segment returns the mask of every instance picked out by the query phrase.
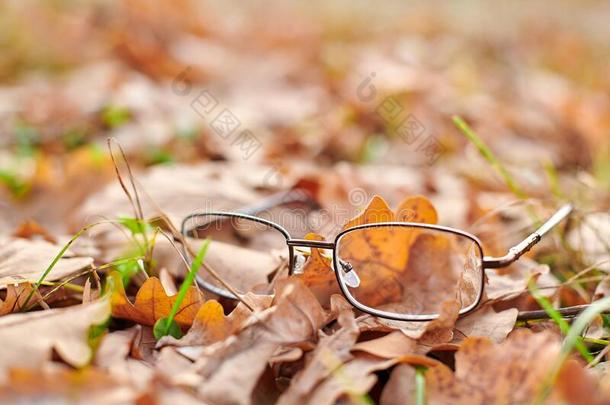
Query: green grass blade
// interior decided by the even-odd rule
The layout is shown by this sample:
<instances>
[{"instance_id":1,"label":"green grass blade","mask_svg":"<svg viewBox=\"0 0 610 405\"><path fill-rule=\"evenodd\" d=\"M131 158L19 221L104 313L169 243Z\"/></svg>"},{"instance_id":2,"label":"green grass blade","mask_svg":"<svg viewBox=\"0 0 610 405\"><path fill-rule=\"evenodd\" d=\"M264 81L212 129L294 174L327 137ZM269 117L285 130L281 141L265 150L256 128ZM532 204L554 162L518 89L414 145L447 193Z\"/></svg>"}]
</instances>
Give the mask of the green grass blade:
<instances>
[{"instance_id":1,"label":"green grass blade","mask_svg":"<svg viewBox=\"0 0 610 405\"><path fill-rule=\"evenodd\" d=\"M499 159L495 155L492 151L478 135L460 116L453 116L452 119L454 123L458 128L477 148L479 152L499 174L509 189L515 196L521 200L529 199L527 195L514 179ZM540 224L540 219L536 213L530 205L527 205L529 215L536 224Z\"/></svg>"},{"instance_id":2,"label":"green grass blade","mask_svg":"<svg viewBox=\"0 0 610 405\"><path fill-rule=\"evenodd\" d=\"M514 180L508 171L487 145L485 143L470 127L460 116L455 116L452 118L454 123L458 128L477 148L479 152L498 172L510 190L520 199L526 199L527 195Z\"/></svg>"},{"instance_id":3,"label":"green grass blade","mask_svg":"<svg viewBox=\"0 0 610 405\"><path fill-rule=\"evenodd\" d=\"M73 243L84 233L93 227L104 222L100 222L96 223L90 224L84 227L75 234L63 247L53 260L45 270L39 279L35 284L22 305L22 310L26 309L29 302L42 283L43 283L48 275L58 262L63 256Z\"/></svg>"},{"instance_id":4,"label":"green grass blade","mask_svg":"<svg viewBox=\"0 0 610 405\"><path fill-rule=\"evenodd\" d=\"M416 366L415 383L415 405L426 405L426 396L425 373L428 368L420 366Z\"/></svg>"},{"instance_id":5,"label":"green grass blade","mask_svg":"<svg viewBox=\"0 0 610 405\"><path fill-rule=\"evenodd\" d=\"M541 295L538 289L533 282L529 282L528 288L532 296L543 309L548 313L551 318L558 326L561 332L566 336L570 334L571 328L568 323L546 298ZM584 359L588 362L592 361L594 358L589 351L579 335L574 343L574 344L577 349Z\"/></svg>"},{"instance_id":6,"label":"green grass blade","mask_svg":"<svg viewBox=\"0 0 610 405\"><path fill-rule=\"evenodd\" d=\"M197 273L202 264L208 249L211 240L208 237L203 243L191 265L188 273L180 288L175 301L169 314L166 318L159 319L155 325L154 329L155 337L158 339L171 333L175 338L177 334L174 318L177 313L179 308L187 293L194 281Z\"/></svg>"},{"instance_id":7,"label":"green grass blade","mask_svg":"<svg viewBox=\"0 0 610 405\"><path fill-rule=\"evenodd\" d=\"M578 348L579 343L582 343L581 335L587 327L597 316L610 309L610 297L608 297L594 302L579 315L573 323L563 342L560 354L553 367L546 381L542 390L534 402L536 404L543 404L550 393L553 386L560 372L563 365L570 355L574 348Z\"/></svg>"}]
</instances>

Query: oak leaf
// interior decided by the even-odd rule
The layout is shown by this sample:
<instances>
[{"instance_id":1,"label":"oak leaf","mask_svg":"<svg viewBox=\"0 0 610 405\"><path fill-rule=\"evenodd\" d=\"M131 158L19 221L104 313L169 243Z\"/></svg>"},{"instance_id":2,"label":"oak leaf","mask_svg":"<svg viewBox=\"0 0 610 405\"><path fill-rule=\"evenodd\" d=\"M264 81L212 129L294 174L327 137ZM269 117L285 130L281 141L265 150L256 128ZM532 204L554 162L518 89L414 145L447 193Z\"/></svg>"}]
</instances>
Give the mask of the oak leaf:
<instances>
[{"instance_id":1,"label":"oak leaf","mask_svg":"<svg viewBox=\"0 0 610 405\"><path fill-rule=\"evenodd\" d=\"M133 304L127 297L119 274L114 271L111 275L114 282L114 290L111 297L112 311L112 316L118 318L130 320L140 324L150 326L154 325L157 320L168 316L176 299L177 295L169 296L166 293L159 279L155 277L150 277L140 288L137 293ZM190 287L175 316L175 321L182 327L187 327L192 324L199 309L204 302L203 294L195 287Z\"/></svg>"}]
</instances>

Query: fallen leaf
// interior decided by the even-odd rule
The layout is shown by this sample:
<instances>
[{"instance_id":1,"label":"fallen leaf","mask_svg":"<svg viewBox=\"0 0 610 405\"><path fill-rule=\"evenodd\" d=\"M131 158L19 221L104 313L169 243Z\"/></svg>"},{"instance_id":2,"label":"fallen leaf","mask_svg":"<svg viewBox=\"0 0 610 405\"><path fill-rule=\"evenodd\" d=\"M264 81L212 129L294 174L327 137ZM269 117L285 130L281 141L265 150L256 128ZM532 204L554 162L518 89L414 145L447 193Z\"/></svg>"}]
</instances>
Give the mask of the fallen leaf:
<instances>
[{"instance_id":1,"label":"fallen leaf","mask_svg":"<svg viewBox=\"0 0 610 405\"><path fill-rule=\"evenodd\" d=\"M68 368L38 369L12 368L8 374L5 382L0 387L0 402L5 403L85 403L96 404L119 403L133 403L137 398L137 393L130 385L118 380L99 370L88 368L77 371Z\"/></svg>"},{"instance_id":2,"label":"fallen leaf","mask_svg":"<svg viewBox=\"0 0 610 405\"><path fill-rule=\"evenodd\" d=\"M140 326L135 326L129 329L112 332L107 334L103 337L94 357L93 365L98 369L106 373L119 381L125 382L139 392L146 390L154 376L154 370L144 361L134 358L130 356L133 347L136 343Z\"/></svg>"},{"instance_id":3,"label":"fallen leaf","mask_svg":"<svg viewBox=\"0 0 610 405\"><path fill-rule=\"evenodd\" d=\"M400 331L395 331L379 338L357 343L353 346L352 351L359 351L368 353L377 357L387 359L399 357L411 353L415 353L416 342Z\"/></svg>"},{"instance_id":4,"label":"fallen leaf","mask_svg":"<svg viewBox=\"0 0 610 405\"><path fill-rule=\"evenodd\" d=\"M432 321L422 322L398 321L366 315L358 319L357 322L361 331L366 331L387 332L395 330L399 330L408 337L416 340L425 346L432 346L448 342L453 338L453 328L458 317L459 308L455 300L449 300L441 305L441 309L438 318Z\"/></svg>"},{"instance_id":5,"label":"fallen leaf","mask_svg":"<svg viewBox=\"0 0 610 405\"><path fill-rule=\"evenodd\" d=\"M302 269L299 270L295 277L303 281L313 292L324 307L327 308L330 303L330 297L334 294L340 293L340 291L330 260L323 255L320 249L316 248L312 248L311 253L304 264ZM309 233L304 238L308 240L313 240L322 241L325 239L320 235Z\"/></svg>"},{"instance_id":6,"label":"fallen leaf","mask_svg":"<svg viewBox=\"0 0 610 405\"><path fill-rule=\"evenodd\" d=\"M82 367L90 361L92 354L87 341L90 326L100 324L106 321L110 315L110 303L106 298L90 304L84 304L63 309L55 309L19 314L11 314L0 318L0 339L3 343L0 347L0 373L4 373L10 367L36 368L51 358L51 351L55 350L64 361L76 367Z\"/></svg>"},{"instance_id":7,"label":"fallen leaf","mask_svg":"<svg viewBox=\"0 0 610 405\"><path fill-rule=\"evenodd\" d=\"M541 265L530 259L524 257L507 268L488 271L486 273L487 284L485 288L485 295L488 300L509 300L515 298L528 291L528 282L547 276L550 272L548 265ZM549 279L543 286L550 286L558 283L551 283ZM541 293L548 294L546 290L541 290ZM554 291L550 290L551 294Z\"/></svg>"},{"instance_id":8,"label":"fallen leaf","mask_svg":"<svg viewBox=\"0 0 610 405\"><path fill-rule=\"evenodd\" d=\"M41 237L49 243L56 244L57 240L43 227L39 223L32 219L27 219L19 224L15 230L12 236L19 238L29 239L33 239L32 236L37 236Z\"/></svg>"},{"instance_id":9,"label":"fallen leaf","mask_svg":"<svg viewBox=\"0 0 610 405\"><path fill-rule=\"evenodd\" d=\"M206 345L223 340L233 333L235 329L239 326L238 321L234 324L233 320L229 317L225 316L223 308L216 300L207 300L199 309L195 317L192 325L187 334L177 341L175 338L167 338L167 343L171 342L183 346ZM158 347L166 343L160 341Z\"/></svg>"},{"instance_id":10,"label":"fallen leaf","mask_svg":"<svg viewBox=\"0 0 610 405\"><path fill-rule=\"evenodd\" d=\"M346 364L333 370L333 374L325 380L309 394L307 400L299 402L314 405L331 405L336 403L340 398L345 397L355 403L369 401L367 394L377 381L377 377L373 372L386 369L397 363L399 359L381 359L377 357L368 355L360 355Z\"/></svg>"},{"instance_id":11,"label":"fallen leaf","mask_svg":"<svg viewBox=\"0 0 610 405\"><path fill-rule=\"evenodd\" d=\"M427 402L431 404L485 404L530 403L540 394L556 360L560 349L560 343L555 335L549 332L533 333L527 330L516 330L503 343L495 344L488 338L467 338L462 344L455 356L455 374L446 366L439 364L429 368L425 373ZM556 384L550 402L555 404L562 395L560 387ZM405 395L410 394L412 390L406 389L396 397L408 402ZM396 390L396 386L387 389Z\"/></svg>"},{"instance_id":12,"label":"fallen leaf","mask_svg":"<svg viewBox=\"0 0 610 405\"><path fill-rule=\"evenodd\" d=\"M62 246L52 244L42 240L31 240L16 238L9 238L0 241L0 288L4 288L9 284L15 284L27 282L34 283L38 281L41 276L61 250ZM93 259L89 257L76 257L68 251L55 265L46 277L46 281L55 281L74 274L83 269L92 265Z\"/></svg>"},{"instance_id":13,"label":"fallen leaf","mask_svg":"<svg viewBox=\"0 0 610 405\"><path fill-rule=\"evenodd\" d=\"M415 368L408 364L399 364L393 370L388 381L383 390L380 400L380 405L409 405L414 402L415 394Z\"/></svg>"},{"instance_id":14,"label":"fallen leaf","mask_svg":"<svg viewBox=\"0 0 610 405\"><path fill-rule=\"evenodd\" d=\"M168 296L163 288L159 279L155 277L151 277L145 281L138 291L134 302L132 303L127 297L119 274L115 272L110 274L114 281L114 290L111 297L112 311L112 316L118 318L130 320L140 324L150 326L154 325L157 320L168 316L176 299L177 295ZM203 296L196 287L190 287L175 316L175 321L183 328L191 325L200 307L204 302Z\"/></svg>"},{"instance_id":15,"label":"fallen leaf","mask_svg":"<svg viewBox=\"0 0 610 405\"><path fill-rule=\"evenodd\" d=\"M333 334L328 336L323 336L314 351L311 359L303 370L293 378L288 389L281 395L277 403L278 405L298 403L305 403L309 395L311 395L316 386L335 371L339 367L348 360L352 358L350 351L359 336L359 329L351 309L346 309L339 316L338 321L341 328Z\"/></svg>"},{"instance_id":16,"label":"fallen leaf","mask_svg":"<svg viewBox=\"0 0 610 405\"><path fill-rule=\"evenodd\" d=\"M258 379L265 369L269 360L280 346L300 343L315 338L319 329L326 321L327 315L311 292L297 279L278 281L274 305L268 309L251 317L248 325L237 334L204 350L196 364L205 381L198 386L199 392L205 400L216 403L247 404L251 402L250 397Z\"/></svg>"},{"instance_id":17,"label":"fallen leaf","mask_svg":"<svg viewBox=\"0 0 610 405\"><path fill-rule=\"evenodd\" d=\"M455 326L455 341L462 341L464 338L477 336L482 337L487 337L497 343L501 343L513 329L519 312L516 308L512 308L498 312L494 311L491 305L485 305L478 309L474 312L458 320Z\"/></svg>"},{"instance_id":18,"label":"fallen leaf","mask_svg":"<svg viewBox=\"0 0 610 405\"><path fill-rule=\"evenodd\" d=\"M28 295L32 290L31 286L27 282L22 284L14 285L12 284L8 285L6 291L6 295L4 301L0 300L0 315L4 315L12 312L16 312L20 310L27 299Z\"/></svg>"}]
</instances>

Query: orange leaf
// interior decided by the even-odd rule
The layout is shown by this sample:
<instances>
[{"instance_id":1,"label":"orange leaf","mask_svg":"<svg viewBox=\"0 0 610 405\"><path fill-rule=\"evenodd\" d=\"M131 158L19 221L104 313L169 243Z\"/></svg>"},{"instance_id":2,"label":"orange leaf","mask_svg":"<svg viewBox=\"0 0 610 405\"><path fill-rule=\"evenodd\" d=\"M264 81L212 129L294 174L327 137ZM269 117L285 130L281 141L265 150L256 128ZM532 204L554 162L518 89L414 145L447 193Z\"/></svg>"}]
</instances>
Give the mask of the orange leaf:
<instances>
[{"instance_id":1,"label":"orange leaf","mask_svg":"<svg viewBox=\"0 0 610 405\"><path fill-rule=\"evenodd\" d=\"M176 299L176 295L170 296L167 295L159 279L155 277L149 278L140 288L136 295L135 302L131 303L127 297L118 272L111 273L115 283L115 289L111 297L112 311L112 316L118 318L130 320L140 324L152 326L159 319L168 316ZM190 287L175 317L175 321L182 327L190 326L193 322L198 311L204 301L203 295L194 287Z\"/></svg>"},{"instance_id":2,"label":"orange leaf","mask_svg":"<svg viewBox=\"0 0 610 405\"><path fill-rule=\"evenodd\" d=\"M415 196L411 197L408 197L397 207L395 221L415 222L419 223L436 224L438 219L436 210L430 201L426 197L420 196Z\"/></svg>"},{"instance_id":3,"label":"orange leaf","mask_svg":"<svg viewBox=\"0 0 610 405\"><path fill-rule=\"evenodd\" d=\"M208 344L222 340L229 336L233 331L233 324L229 318L224 315L223 307L215 300L209 300L199 308L192 327L189 331L189 334L196 333L202 337L199 340L199 344Z\"/></svg>"}]
</instances>

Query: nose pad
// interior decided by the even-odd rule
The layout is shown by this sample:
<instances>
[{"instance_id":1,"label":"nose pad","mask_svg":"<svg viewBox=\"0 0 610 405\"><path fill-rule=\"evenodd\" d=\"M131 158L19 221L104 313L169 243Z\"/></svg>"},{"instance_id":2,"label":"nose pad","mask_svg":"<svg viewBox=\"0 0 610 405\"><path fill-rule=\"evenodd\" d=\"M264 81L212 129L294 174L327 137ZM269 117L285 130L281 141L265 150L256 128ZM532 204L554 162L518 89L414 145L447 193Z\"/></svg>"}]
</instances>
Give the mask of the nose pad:
<instances>
[{"instance_id":1,"label":"nose pad","mask_svg":"<svg viewBox=\"0 0 610 405\"><path fill-rule=\"evenodd\" d=\"M304 266L307 260L305 256L304 255L297 252L296 253L294 259L294 266L293 270L294 274L303 274L304 268Z\"/></svg>"},{"instance_id":2,"label":"nose pad","mask_svg":"<svg viewBox=\"0 0 610 405\"><path fill-rule=\"evenodd\" d=\"M350 263L343 260L339 261L343 274L343 278L347 286L351 288L358 288L360 285L360 279L353 267Z\"/></svg>"}]
</instances>

